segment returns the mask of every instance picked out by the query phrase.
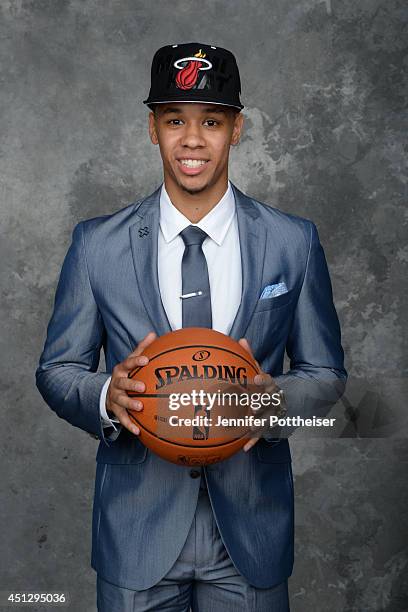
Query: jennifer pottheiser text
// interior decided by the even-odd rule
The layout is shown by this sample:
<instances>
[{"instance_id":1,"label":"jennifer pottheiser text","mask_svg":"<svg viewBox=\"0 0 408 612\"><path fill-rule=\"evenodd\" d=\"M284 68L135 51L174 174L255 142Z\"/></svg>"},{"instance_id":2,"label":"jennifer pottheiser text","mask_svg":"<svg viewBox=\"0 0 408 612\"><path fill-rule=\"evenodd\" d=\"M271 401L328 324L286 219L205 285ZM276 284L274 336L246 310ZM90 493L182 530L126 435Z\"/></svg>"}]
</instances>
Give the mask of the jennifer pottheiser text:
<instances>
[{"instance_id":1,"label":"jennifer pottheiser text","mask_svg":"<svg viewBox=\"0 0 408 612\"><path fill-rule=\"evenodd\" d=\"M218 415L217 419L212 419L211 417L198 415L192 418L179 417L176 415L171 415L168 419L168 425L176 427L192 426L195 427L209 427L213 426L226 427L261 427L268 426L272 427L276 426L283 427L333 427L336 419L334 418L324 418L318 417L304 418L299 416L287 417L279 417L275 415L271 415L268 417L257 417L254 415L247 415L243 417L225 417Z\"/></svg>"}]
</instances>

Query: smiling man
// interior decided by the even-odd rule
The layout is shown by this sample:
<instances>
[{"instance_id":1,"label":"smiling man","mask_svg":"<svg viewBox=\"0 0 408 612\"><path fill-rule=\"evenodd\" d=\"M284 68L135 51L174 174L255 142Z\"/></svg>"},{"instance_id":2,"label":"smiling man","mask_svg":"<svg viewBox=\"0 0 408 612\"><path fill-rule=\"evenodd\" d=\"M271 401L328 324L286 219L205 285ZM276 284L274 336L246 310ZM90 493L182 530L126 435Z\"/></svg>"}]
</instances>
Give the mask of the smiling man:
<instances>
[{"instance_id":1,"label":"smiling man","mask_svg":"<svg viewBox=\"0 0 408 612\"><path fill-rule=\"evenodd\" d=\"M344 390L346 376L339 328L326 261L315 225L307 219L286 213L243 194L228 178L229 147L238 144L243 127L239 72L233 54L224 49L199 43L164 46L154 55L149 98L149 131L152 143L160 147L164 180L155 192L111 215L79 222L62 268L46 341L37 372L37 385L47 403L62 418L99 439L93 513L92 566L97 573L98 612L190 611L197 612L288 612L288 579L293 569L293 481L288 440L268 430L249 441L244 449L229 459L207 467L190 468L166 462L148 450L138 439L139 429L130 421L127 409L144 410L140 399L128 397L127 391L144 392L144 383L127 377L129 371L148 362L142 351L159 335L182 327L201 326L215 329L233 337L254 354L264 372L255 379L261 391L286 397L287 416L325 414ZM105 352L106 372L97 372L101 347ZM290 371L282 373L285 348L290 359Z\"/></svg>"},{"instance_id":2,"label":"smiling man","mask_svg":"<svg viewBox=\"0 0 408 612\"><path fill-rule=\"evenodd\" d=\"M230 146L238 144L243 124L243 115L234 108L196 102L198 103L173 103L157 104L149 117L149 129L152 142L159 145L162 158L166 189L172 200L176 200L176 207L179 208L180 202L184 209L189 211L193 210L198 221L214 207L225 193L228 185L228 166Z\"/></svg>"}]
</instances>

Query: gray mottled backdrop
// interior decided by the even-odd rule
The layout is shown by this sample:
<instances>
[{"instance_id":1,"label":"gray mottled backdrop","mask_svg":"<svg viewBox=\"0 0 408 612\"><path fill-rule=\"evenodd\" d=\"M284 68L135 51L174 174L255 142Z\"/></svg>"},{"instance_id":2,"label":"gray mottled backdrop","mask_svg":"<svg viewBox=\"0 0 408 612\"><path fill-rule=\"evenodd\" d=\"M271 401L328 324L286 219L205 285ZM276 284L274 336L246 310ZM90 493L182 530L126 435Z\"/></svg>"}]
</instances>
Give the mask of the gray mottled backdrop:
<instances>
[{"instance_id":1,"label":"gray mottled backdrop","mask_svg":"<svg viewBox=\"0 0 408 612\"><path fill-rule=\"evenodd\" d=\"M406 315L401 300L407 289L407 261L403 110L406 93L403 78L407 15L403 0L212 0L143 2L135 0L0 0L0 62L1 316L2 399L1 406L1 590L70 591L75 612L95 611L95 574L90 568L91 516L96 441L56 417L43 402L34 385L34 372L43 344L59 271L73 228L79 220L114 211L154 189L162 179L159 153L147 137L147 110L142 103L148 89L151 57L160 45L197 40L229 48L236 54L241 70L246 122L242 143L232 152L231 179L244 191L283 210L311 218L317 224L330 267L351 383L346 400L333 409L345 421L338 439L306 439L295 435L292 444L295 477L297 558L290 585L294 612L396 612L408 609L407 564L407 435L395 420L395 411L405 410L407 366ZM362 412L370 419L361 425Z\"/></svg>"}]
</instances>

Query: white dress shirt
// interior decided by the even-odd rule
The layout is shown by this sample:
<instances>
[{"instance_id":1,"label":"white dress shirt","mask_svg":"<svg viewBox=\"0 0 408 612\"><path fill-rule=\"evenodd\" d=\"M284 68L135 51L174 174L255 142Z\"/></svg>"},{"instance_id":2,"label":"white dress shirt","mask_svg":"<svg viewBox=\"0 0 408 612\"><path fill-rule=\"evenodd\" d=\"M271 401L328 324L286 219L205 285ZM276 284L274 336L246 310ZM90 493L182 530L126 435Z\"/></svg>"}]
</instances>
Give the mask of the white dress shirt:
<instances>
[{"instance_id":1,"label":"white dress shirt","mask_svg":"<svg viewBox=\"0 0 408 612\"><path fill-rule=\"evenodd\" d=\"M180 297L182 293L182 259L185 247L183 240L179 234L188 226L195 225L207 233L208 237L204 241L202 248L207 262L211 295L213 329L228 335L231 328L241 301L242 285L241 257L234 195L229 180L227 190L215 207L196 224L192 224L172 203L163 183L160 198L160 226L158 238L158 276L161 299L172 330L182 329L182 301ZM110 377L105 383L100 396L100 412L104 427L113 426L120 421L108 417L106 409L106 394L110 381Z\"/></svg>"}]
</instances>

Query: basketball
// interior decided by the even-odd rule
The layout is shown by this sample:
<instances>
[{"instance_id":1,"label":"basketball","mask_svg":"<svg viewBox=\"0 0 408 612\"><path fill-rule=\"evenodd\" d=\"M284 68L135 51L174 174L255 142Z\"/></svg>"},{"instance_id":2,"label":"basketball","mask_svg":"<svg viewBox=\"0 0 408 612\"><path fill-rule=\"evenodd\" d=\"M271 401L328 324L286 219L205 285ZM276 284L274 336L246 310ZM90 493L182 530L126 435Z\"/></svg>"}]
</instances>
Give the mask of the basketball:
<instances>
[{"instance_id":1,"label":"basketball","mask_svg":"<svg viewBox=\"0 0 408 612\"><path fill-rule=\"evenodd\" d=\"M145 393L128 392L128 396L140 398L144 406L142 411L128 410L131 419L140 429L139 439L146 446L162 458L181 465L207 465L227 459L242 448L250 436L249 415L253 414L249 401L254 376L260 372L254 359L237 341L219 332L204 328L184 328L161 336L145 349L143 354L150 358L147 366L137 367L129 373L129 377L145 383Z\"/></svg>"}]
</instances>

